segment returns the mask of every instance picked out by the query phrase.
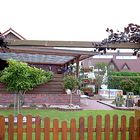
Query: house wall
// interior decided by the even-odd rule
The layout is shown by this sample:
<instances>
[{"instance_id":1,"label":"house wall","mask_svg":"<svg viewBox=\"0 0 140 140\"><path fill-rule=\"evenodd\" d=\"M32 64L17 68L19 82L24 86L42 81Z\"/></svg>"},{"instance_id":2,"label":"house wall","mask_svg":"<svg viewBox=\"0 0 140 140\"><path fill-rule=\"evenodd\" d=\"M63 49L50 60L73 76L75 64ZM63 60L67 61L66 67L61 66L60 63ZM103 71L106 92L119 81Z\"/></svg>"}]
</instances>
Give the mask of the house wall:
<instances>
[{"instance_id":1,"label":"house wall","mask_svg":"<svg viewBox=\"0 0 140 140\"><path fill-rule=\"evenodd\" d=\"M58 73L58 69L61 67L59 65L45 64L30 64L32 63L28 64L33 67L42 68L44 70L48 71L49 70L57 74Z\"/></svg>"},{"instance_id":2,"label":"house wall","mask_svg":"<svg viewBox=\"0 0 140 140\"><path fill-rule=\"evenodd\" d=\"M20 40L17 36L12 33L10 33L6 35L5 36L6 39L16 40Z\"/></svg>"}]
</instances>

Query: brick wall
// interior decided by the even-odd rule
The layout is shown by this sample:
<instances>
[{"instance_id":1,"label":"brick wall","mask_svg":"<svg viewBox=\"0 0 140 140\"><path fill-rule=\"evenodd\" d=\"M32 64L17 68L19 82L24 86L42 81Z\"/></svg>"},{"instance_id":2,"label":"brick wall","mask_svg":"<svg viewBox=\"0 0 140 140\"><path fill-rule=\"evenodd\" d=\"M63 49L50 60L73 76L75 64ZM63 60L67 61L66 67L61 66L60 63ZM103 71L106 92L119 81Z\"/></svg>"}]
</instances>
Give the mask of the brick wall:
<instances>
[{"instance_id":1,"label":"brick wall","mask_svg":"<svg viewBox=\"0 0 140 140\"><path fill-rule=\"evenodd\" d=\"M70 103L70 95L64 94L25 94L25 96L24 100L25 104L43 104L58 105L66 105ZM0 104L3 105L1 104L5 105L10 104L14 102L14 98L15 94L10 94L6 93L4 94L0 94ZM78 105L80 104L80 96L78 95L73 95L73 104Z\"/></svg>"},{"instance_id":2,"label":"brick wall","mask_svg":"<svg viewBox=\"0 0 140 140\"><path fill-rule=\"evenodd\" d=\"M33 104L31 103L40 104L45 104L43 103L50 104L55 104L53 105L60 104L69 104L70 100L70 96L64 93L63 82L63 75L61 74L55 74L53 79L49 82L41 85L37 87L30 91L29 90L25 96L25 103L28 104ZM13 93L8 92L4 84L0 83L0 104L10 104L14 102L14 97ZM73 104L79 105L80 103L80 97L78 95L74 95L73 98Z\"/></svg>"}]
</instances>

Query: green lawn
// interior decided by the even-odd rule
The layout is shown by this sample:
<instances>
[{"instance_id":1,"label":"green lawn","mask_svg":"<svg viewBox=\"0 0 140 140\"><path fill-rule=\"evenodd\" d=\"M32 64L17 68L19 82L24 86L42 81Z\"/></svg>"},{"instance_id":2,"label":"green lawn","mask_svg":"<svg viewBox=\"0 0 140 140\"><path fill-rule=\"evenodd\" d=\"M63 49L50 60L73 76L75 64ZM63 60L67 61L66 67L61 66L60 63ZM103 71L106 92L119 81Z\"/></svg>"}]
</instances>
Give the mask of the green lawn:
<instances>
[{"instance_id":1,"label":"green lawn","mask_svg":"<svg viewBox=\"0 0 140 140\"><path fill-rule=\"evenodd\" d=\"M61 111L55 110L51 109L53 110L37 109L23 109L22 111L23 113L21 114L25 115L32 114L30 115L36 116L38 115L42 117L46 117L47 116L53 118L58 118L62 120L69 118L71 118L75 117L73 118L77 117L75 118L82 116L86 117L90 115L94 116L98 115L102 115L104 116L106 114L110 114L111 116L115 114L118 114L119 116L123 115L130 116L134 116L134 111L117 110L89 110L73 111ZM9 114L13 114L13 110L0 110L0 114L6 116L11 115Z\"/></svg>"},{"instance_id":2,"label":"green lawn","mask_svg":"<svg viewBox=\"0 0 140 140\"><path fill-rule=\"evenodd\" d=\"M32 116L36 116L38 115L42 118L46 117L50 117L51 119L52 120L57 118L58 119L61 121L65 120L69 122L72 118L75 118L77 121L82 115L86 120L87 118L87 117L91 115L91 116L96 117L98 115L102 115L103 119L106 114L110 114L111 118L112 118L113 115L117 114L119 118L123 115L126 115L128 119L130 116L134 116L134 111L114 110L90 110L74 111L66 111L50 110L42 110L30 109L26 109L25 111L24 109L22 114L26 116L26 115L31 114ZM13 110L0 110L0 114L4 116L9 116L7 115L13 114Z\"/></svg>"}]
</instances>

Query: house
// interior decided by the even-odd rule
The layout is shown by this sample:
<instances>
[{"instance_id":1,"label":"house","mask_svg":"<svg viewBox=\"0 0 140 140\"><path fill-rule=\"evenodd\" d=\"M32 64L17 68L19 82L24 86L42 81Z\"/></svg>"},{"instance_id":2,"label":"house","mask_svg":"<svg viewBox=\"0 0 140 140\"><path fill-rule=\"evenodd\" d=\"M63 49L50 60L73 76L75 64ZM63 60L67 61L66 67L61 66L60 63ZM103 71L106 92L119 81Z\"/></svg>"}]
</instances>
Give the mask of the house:
<instances>
[{"instance_id":1,"label":"house","mask_svg":"<svg viewBox=\"0 0 140 140\"><path fill-rule=\"evenodd\" d=\"M125 72L123 71L136 72L140 72L140 57L136 56L133 56L133 54L128 52L126 53L109 53L106 55L100 55L91 57L86 59L82 61L83 67L95 66L96 64L101 62L105 63L114 71L121 71Z\"/></svg>"},{"instance_id":2,"label":"house","mask_svg":"<svg viewBox=\"0 0 140 140\"><path fill-rule=\"evenodd\" d=\"M59 49L53 48L58 46L59 45L68 48L73 44L73 42L53 41L38 41L34 40L30 41L27 40L11 28L6 31L3 34L8 42L8 46L9 50L7 50L6 54L1 48L0 51L0 66L2 70L7 65L6 60L10 59L11 58L20 61L27 62L29 65L44 69L45 70L50 70L54 72L54 76L53 80L46 84L41 85L31 91L27 92L25 96L25 100L24 100L26 104L35 104L33 103L40 104L46 103L49 104L69 104L70 96L66 94L65 93L63 86L63 79L64 73L68 68L70 64L76 63L76 74L78 78L79 72L79 61L80 61L94 55L95 53L87 51L70 50L66 49ZM14 95L7 91L6 90L4 85L0 83L0 103L3 104L8 104L13 103L14 99ZM73 104L80 104L80 99L79 95L74 95L73 98ZM41 45L40 43L45 43ZM12 44L17 43L14 45Z\"/></svg>"},{"instance_id":3,"label":"house","mask_svg":"<svg viewBox=\"0 0 140 140\"><path fill-rule=\"evenodd\" d=\"M6 39L8 39L11 40L9 39L16 40L26 40L26 39L14 30L11 28L9 28L9 29L2 33L2 35L4 35Z\"/></svg>"}]
</instances>

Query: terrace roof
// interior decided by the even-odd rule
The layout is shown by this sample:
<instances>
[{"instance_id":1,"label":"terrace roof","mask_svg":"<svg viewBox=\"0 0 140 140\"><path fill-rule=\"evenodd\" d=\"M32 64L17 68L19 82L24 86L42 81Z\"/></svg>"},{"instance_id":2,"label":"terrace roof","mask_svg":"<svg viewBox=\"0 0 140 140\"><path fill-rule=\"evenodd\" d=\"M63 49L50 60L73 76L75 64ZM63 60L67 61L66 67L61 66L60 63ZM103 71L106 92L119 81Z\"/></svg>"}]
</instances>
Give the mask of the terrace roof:
<instances>
[{"instance_id":1,"label":"terrace roof","mask_svg":"<svg viewBox=\"0 0 140 140\"><path fill-rule=\"evenodd\" d=\"M98 43L99 42L95 42L75 41L50 41L32 40L7 40L8 42L8 47L10 48L10 52L6 53L2 53L2 50L0 50L1 51L0 58L6 60L11 58L22 61L32 63L54 64L62 65L67 64L70 62L74 62L78 57L78 61L88 58L97 54L97 52L89 51L77 50L72 49L74 50L63 49L66 48L85 48L88 50L88 48L94 48L94 43ZM140 44L136 43L132 43L128 42L130 43L119 43L111 44L107 47L112 48L119 48L123 49L125 48L129 48L133 49L140 48ZM103 46L101 47L105 47L107 46Z\"/></svg>"},{"instance_id":2,"label":"terrace roof","mask_svg":"<svg viewBox=\"0 0 140 140\"><path fill-rule=\"evenodd\" d=\"M0 50L0 58L4 60L13 59L25 62L32 63L50 64L55 64L62 65L66 64L70 62L73 62L77 59L75 58L79 58L79 61L90 57L96 55L97 53L90 51L71 50L63 49L48 48L44 47L25 46L7 46L10 48L10 52L3 53L1 49Z\"/></svg>"}]
</instances>

